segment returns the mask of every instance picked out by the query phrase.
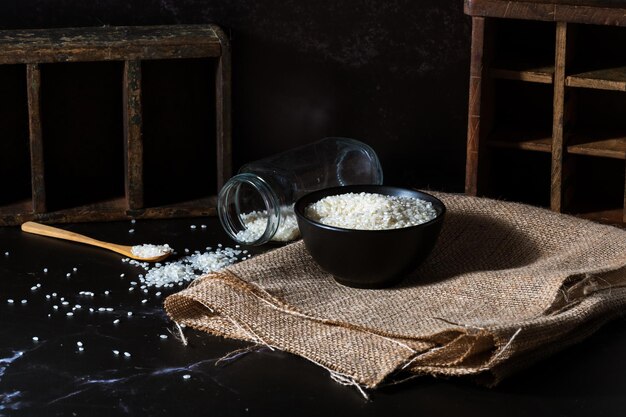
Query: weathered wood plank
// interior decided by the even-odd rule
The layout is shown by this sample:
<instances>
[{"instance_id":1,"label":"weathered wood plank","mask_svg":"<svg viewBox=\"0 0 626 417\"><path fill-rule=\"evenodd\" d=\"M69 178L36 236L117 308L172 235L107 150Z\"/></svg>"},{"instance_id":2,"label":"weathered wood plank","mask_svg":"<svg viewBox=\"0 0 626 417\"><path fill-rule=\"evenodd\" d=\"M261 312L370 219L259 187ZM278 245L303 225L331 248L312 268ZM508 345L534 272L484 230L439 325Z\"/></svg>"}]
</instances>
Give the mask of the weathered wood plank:
<instances>
[{"instance_id":1,"label":"weathered wood plank","mask_svg":"<svg viewBox=\"0 0 626 417\"><path fill-rule=\"evenodd\" d=\"M161 218L207 216L215 215L217 197L213 195L199 200L160 207L144 207L143 192L143 160L141 86L141 60L155 59L219 57L216 75L216 107L217 127L216 132L218 188L231 176L231 60L228 39L219 28L213 25L178 25L151 27L113 27L10 31L0 31L0 64L15 63L26 63L32 175L32 210L30 201L0 207L0 226L16 225L28 220L35 220L49 223L91 221L105 221L135 218ZM116 200L47 213L44 171L44 157L40 110L41 91L39 63L59 62L102 61L119 60L125 61L123 82L126 196Z\"/></svg>"},{"instance_id":2,"label":"weathered wood plank","mask_svg":"<svg viewBox=\"0 0 626 417\"><path fill-rule=\"evenodd\" d=\"M231 62L230 43L225 33L220 28L215 28L216 34L220 40L222 47L222 53L217 64L216 79L216 124L217 146L217 188L218 192L224 184L232 175L232 156L231 133L232 129L231 122Z\"/></svg>"},{"instance_id":3,"label":"weathered wood plank","mask_svg":"<svg viewBox=\"0 0 626 417\"><path fill-rule=\"evenodd\" d=\"M544 132L512 131L504 130L506 131L496 131L489 135L487 144L492 147L534 151L550 153L552 148L552 138L550 132Z\"/></svg>"},{"instance_id":4,"label":"weathered wood plank","mask_svg":"<svg viewBox=\"0 0 626 417\"><path fill-rule=\"evenodd\" d=\"M606 133L594 131L596 132L589 132L584 134L580 133L573 137L571 141L572 143L567 146L568 153L575 154L601 157L619 159L626 159L626 136L623 134L607 135Z\"/></svg>"},{"instance_id":5,"label":"weathered wood plank","mask_svg":"<svg viewBox=\"0 0 626 417\"><path fill-rule=\"evenodd\" d=\"M105 202L53 212L39 213L25 212L17 210L4 212L0 216L0 226L15 226L27 221L37 221L43 223L65 223L107 221L113 221L137 219L181 218L190 217L203 217L216 215L216 195L202 199L165 206L148 208L141 210L126 210L126 199L117 199Z\"/></svg>"},{"instance_id":6,"label":"weathered wood plank","mask_svg":"<svg viewBox=\"0 0 626 417\"><path fill-rule=\"evenodd\" d=\"M626 91L626 66L600 69L571 75L566 78L566 85L570 87L574 87L620 91Z\"/></svg>"},{"instance_id":7,"label":"weathered wood plank","mask_svg":"<svg viewBox=\"0 0 626 417\"><path fill-rule=\"evenodd\" d=\"M615 1L569 0L555 0L545 1L531 0L519 1L497 0L465 0L465 13L472 16L507 18L516 19L527 19L545 21L559 21L566 22L605 25L626 26L626 3Z\"/></svg>"},{"instance_id":8,"label":"weathered wood plank","mask_svg":"<svg viewBox=\"0 0 626 417\"><path fill-rule=\"evenodd\" d=\"M554 66L531 66L527 68L520 68L504 66L489 68L489 74L491 78L514 80L526 82L549 84L553 84L554 74Z\"/></svg>"},{"instance_id":9,"label":"weathered wood plank","mask_svg":"<svg viewBox=\"0 0 626 417\"><path fill-rule=\"evenodd\" d=\"M29 127L30 154L31 170L32 202L32 210L36 213L41 213L46 211L46 193L44 171L44 154L42 136L40 108L41 96L41 78L39 65L34 64L28 64L26 73L27 81L28 115Z\"/></svg>"},{"instance_id":10,"label":"weathered wood plank","mask_svg":"<svg viewBox=\"0 0 626 417\"><path fill-rule=\"evenodd\" d=\"M123 86L124 117L125 155L125 189L128 209L138 209L143 208L144 203L143 182L143 149L142 126L141 87L141 61L125 61L124 65Z\"/></svg>"},{"instance_id":11,"label":"weathered wood plank","mask_svg":"<svg viewBox=\"0 0 626 417\"><path fill-rule=\"evenodd\" d=\"M221 53L221 46L213 25L177 25L175 26L104 27L55 29L44 29L9 31L0 31L0 64L37 63L90 61L183 58L206 57L218 57Z\"/></svg>"},{"instance_id":12,"label":"weathered wood plank","mask_svg":"<svg viewBox=\"0 0 626 417\"><path fill-rule=\"evenodd\" d=\"M552 147L551 178L551 199L550 206L553 211L561 212L563 208L563 172L564 122L565 100L565 74L567 54L567 23L563 22L558 22L556 28L555 66L554 83L553 108Z\"/></svg>"},{"instance_id":13,"label":"weathered wood plank","mask_svg":"<svg viewBox=\"0 0 626 417\"><path fill-rule=\"evenodd\" d=\"M469 101L468 124L466 166L465 193L471 195L477 195L478 189L478 170L481 127L481 119L482 83L484 70L483 63L483 58L485 34L485 19L481 17L472 18L471 56L469 90Z\"/></svg>"}]
</instances>

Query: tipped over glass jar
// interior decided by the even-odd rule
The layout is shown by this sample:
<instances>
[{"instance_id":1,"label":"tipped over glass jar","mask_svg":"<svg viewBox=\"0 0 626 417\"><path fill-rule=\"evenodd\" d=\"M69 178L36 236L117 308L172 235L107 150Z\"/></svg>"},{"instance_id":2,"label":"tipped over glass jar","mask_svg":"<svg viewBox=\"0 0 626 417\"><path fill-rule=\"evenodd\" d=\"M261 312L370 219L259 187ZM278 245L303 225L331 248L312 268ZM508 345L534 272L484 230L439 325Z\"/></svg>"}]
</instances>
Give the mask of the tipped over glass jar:
<instances>
[{"instance_id":1,"label":"tipped over glass jar","mask_svg":"<svg viewBox=\"0 0 626 417\"><path fill-rule=\"evenodd\" d=\"M238 243L246 245L259 245L272 241L287 242L299 238L299 232L293 208L295 201L300 197L310 192L330 187L364 184L383 184L383 172L377 155L371 147L357 140L346 138L331 137L257 161L246 164L222 188L218 196L218 216L223 227L230 237Z\"/></svg>"}]
</instances>

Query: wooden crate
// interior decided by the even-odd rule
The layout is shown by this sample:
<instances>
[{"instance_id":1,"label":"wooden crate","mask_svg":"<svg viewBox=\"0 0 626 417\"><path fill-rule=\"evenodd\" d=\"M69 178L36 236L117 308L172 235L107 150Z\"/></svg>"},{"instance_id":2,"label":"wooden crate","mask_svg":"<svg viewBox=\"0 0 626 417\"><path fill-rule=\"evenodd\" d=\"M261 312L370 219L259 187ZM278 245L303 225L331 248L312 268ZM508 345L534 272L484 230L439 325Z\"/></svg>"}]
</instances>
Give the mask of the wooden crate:
<instances>
[{"instance_id":1,"label":"wooden crate","mask_svg":"<svg viewBox=\"0 0 626 417\"><path fill-rule=\"evenodd\" d=\"M222 30L214 25L177 25L173 26L73 28L67 29L0 31L0 93L5 97L0 106L0 174L5 185L0 188L0 225L16 225L28 220L47 222L71 222L214 215L217 191L231 175L231 129L230 106L231 94L230 45ZM169 109L157 109L146 115L143 97L150 96L158 103L163 85L172 80L151 81L158 65L182 78L182 89L170 88L168 95L182 94L173 103L183 103L190 94L197 100L200 93L185 83L184 68L192 67L196 74L208 78L204 86L215 95L206 99L212 114L193 116L185 121L212 119L215 131L198 140L205 144L200 149L212 149L208 154L199 156L210 181L195 180L205 185L201 196L190 201L171 201L146 197L145 184L149 181L150 153L146 154L146 146L160 147L159 143L150 146L152 137L145 137L144 118L151 117L150 133L169 128L169 120L161 115ZM108 189L107 176L115 179L114 191L105 196L89 190L90 178L84 179L83 191L71 189L72 180L89 175L89 163L105 167L96 181L100 189ZM81 107L95 108L92 134L101 141L96 145L91 143L92 135L85 135L87 128L66 113ZM99 109L99 94L107 96L119 109ZM165 197L172 192L171 187L158 190L158 184L152 188ZM85 161L84 150L90 148L92 161ZM94 70L94 74L80 81L80 74ZM109 164L100 160L113 155L115 161ZM213 81L210 72L203 73L208 64L215 73ZM73 161L82 161L72 166L76 172L65 167ZM189 155L200 153L192 148L187 150ZM65 140L65 135L84 136ZM67 88L57 86L65 81Z\"/></svg>"},{"instance_id":2,"label":"wooden crate","mask_svg":"<svg viewBox=\"0 0 626 417\"><path fill-rule=\"evenodd\" d=\"M626 58L619 45L626 43L626 6L623 2L607 0L535 0L515 1L493 0L465 0L465 12L473 17L466 178L465 193L513 199L546 206L556 211L570 213L609 223L626 224L625 166L626 150Z\"/></svg>"}]
</instances>

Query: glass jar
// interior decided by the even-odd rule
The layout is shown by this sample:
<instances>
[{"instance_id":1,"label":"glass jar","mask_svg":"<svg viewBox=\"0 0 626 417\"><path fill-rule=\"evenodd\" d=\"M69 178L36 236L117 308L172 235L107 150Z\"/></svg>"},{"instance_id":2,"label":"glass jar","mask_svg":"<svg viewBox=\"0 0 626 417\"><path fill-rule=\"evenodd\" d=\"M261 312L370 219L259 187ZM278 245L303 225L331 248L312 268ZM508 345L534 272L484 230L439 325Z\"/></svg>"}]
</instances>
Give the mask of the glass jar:
<instances>
[{"instance_id":1,"label":"glass jar","mask_svg":"<svg viewBox=\"0 0 626 417\"><path fill-rule=\"evenodd\" d=\"M303 195L320 189L338 186L362 184L382 184L383 174L379 160L373 149L367 145L354 139L331 137L260 160L246 164L222 188L218 196L218 214L221 224L232 239L241 244L250 245L260 245L272 240L285 242L299 238L299 233L293 207L296 200Z\"/></svg>"}]
</instances>

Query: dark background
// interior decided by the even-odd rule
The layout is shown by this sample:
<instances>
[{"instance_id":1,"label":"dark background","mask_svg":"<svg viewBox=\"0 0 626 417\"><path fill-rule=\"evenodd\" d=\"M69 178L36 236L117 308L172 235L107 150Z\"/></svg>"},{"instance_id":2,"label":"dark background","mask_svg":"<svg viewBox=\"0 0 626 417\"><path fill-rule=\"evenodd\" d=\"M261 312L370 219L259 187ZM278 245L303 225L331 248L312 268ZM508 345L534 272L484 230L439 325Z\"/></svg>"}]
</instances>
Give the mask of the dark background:
<instances>
[{"instance_id":1,"label":"dark background","mask_svg":"<svg viewBox=\"0 0 626 417\"><path fill-rule=\"evenodd\" d=\"M231 37L233 56L233 139L235 169L245 162L327 136L344 136L359 139L372 145L381 158L388 184L409 185L454 191L462 191L464 171L470 20L462 13L462 0L349 0L345 1L257 0L92 0L16 0L0 2L0 28L6 29L84 26L218 23Z\"/></svg>"}]
</instances>

